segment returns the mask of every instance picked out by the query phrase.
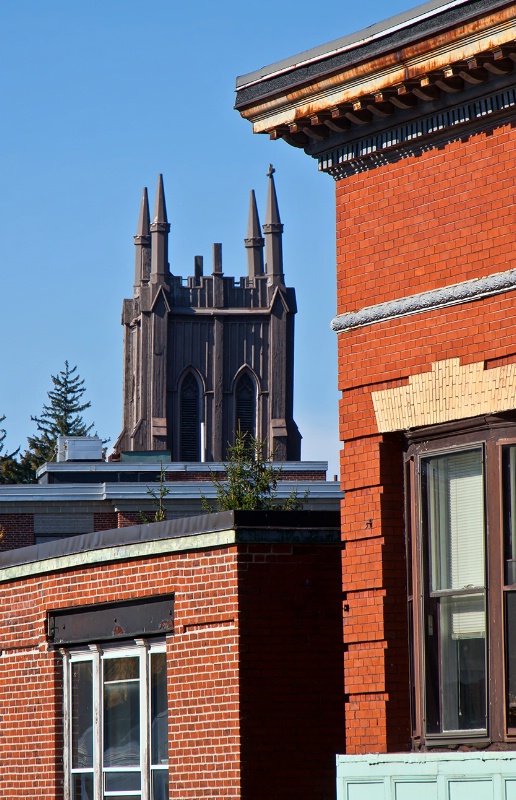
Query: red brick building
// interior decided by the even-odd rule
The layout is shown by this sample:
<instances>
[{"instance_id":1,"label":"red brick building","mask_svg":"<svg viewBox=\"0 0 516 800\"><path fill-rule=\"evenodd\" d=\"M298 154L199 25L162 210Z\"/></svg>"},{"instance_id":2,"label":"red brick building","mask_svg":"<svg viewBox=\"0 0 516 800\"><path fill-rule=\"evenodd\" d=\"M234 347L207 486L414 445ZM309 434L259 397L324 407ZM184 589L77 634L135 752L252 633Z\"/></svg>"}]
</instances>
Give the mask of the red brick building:
<instances>
[{"instance_id":1,"label":"red brick building","mask_svg":"<svg viewBox=\"0 0 516 800\"><path fill-rule=\"evenodd\" d=\"M136 797L150 800L216 798L332 798L334 793L334 754L343 746L340 552L338 513L228 512L89 534L0 554L0 624L2 723L0 797L90 800L112 797Z\"/></svg>"},{"instance_id":2,"label":"red brick building","mask_svg":"<svg viewBox=\"0 0 516 800\"><path fill-rule=\"evenodd\" d=\"M333 324L339 343L340 432L342 441L343 541L346 754L456 750L516 749L516 343L516 274L512 262L515 238L516 118L516 3L503 0L434 0L407 13L238 79L236 107L256 131L305 150L336 182L338 312ZM348 795L381 798L384 794Z\"/></svg>"}]
</instances>

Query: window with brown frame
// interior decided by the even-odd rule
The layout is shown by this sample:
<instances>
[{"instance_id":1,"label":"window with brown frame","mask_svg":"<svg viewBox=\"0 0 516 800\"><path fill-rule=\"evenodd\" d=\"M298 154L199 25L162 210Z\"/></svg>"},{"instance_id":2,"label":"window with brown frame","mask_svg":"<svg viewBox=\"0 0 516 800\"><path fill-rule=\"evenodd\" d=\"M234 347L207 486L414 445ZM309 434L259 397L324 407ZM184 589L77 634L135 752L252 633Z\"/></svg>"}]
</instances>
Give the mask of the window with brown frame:
<instances>
[{"instance_id":1,"label":"window with brown frame","mask_svg":"<svg viewBox=\"0 0 516 800\"><path fill-rule=\"evenodd\" d=\"M484 747L499 742L516 742L516 414L471 419L419 430L407 434L406 468L407 502L406 510L409 610L412 644L411 672L412 726L415 747L467 743Z\"/></svg>"}]
</instances>

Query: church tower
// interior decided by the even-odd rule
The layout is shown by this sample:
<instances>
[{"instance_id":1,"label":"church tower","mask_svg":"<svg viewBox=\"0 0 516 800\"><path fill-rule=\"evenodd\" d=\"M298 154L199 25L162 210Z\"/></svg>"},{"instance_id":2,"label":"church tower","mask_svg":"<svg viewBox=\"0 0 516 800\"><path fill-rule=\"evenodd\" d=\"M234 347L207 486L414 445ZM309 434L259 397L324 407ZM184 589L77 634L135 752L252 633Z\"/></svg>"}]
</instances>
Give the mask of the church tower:
<instances>
[{"instance_id":1,"label":"church tower","mask_svg":"<svg viewBox=\"0 0 516 800\"><path fill-rule=\"evenodd\" d=\"M222 244L213 244L212 274L204 276L202 256L194 256L194 275L185 279L171 272L168 257L169 225L162 175L159 179L152 221L150 217L147 188L143 192L135 244L135 277L133 297L123 301L124 351L124 391L123 430L115 444L115 452L168 451L173 462L223 461L238 428L266 442L267 452L279 461L300 461L300 434L293 418L294 316L296 312L295 290L284 285L281 224L272 165L268 173L268 193L265 223L261 229L255 195L251 190L247 235L244 241L247 254L247 276L237 279L223 275Z\"/></svg>"}]
</instances>

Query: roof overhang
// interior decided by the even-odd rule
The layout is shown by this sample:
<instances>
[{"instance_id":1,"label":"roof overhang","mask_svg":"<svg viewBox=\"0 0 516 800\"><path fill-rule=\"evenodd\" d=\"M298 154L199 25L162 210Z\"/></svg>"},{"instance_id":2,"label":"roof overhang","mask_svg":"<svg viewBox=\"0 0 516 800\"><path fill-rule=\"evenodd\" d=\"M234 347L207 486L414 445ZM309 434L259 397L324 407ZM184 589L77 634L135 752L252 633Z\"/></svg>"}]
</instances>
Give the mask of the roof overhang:
<instances>
[{"instance_id":1,"label":"roof overhang","mask_svg":"<svg viewBox=\"0 0 516 800\"><path fill-rule=\"evenodd\" d=\"M462 95L485 84L490 88L502 77L512 72L516 61L516 3L505 0L433 0L411 11L360 32L241 77L237 81L236 107L243 117L252 121L254 133L268 133L272 139L282 139L314 155L324 149L325 141L339 136L346 138L365 134L369 126L378 127L378 121L396 119L408 111L420 116L435 108L441 99L449 105L450 98L459 101Z\"/></svg>"}]
</instances>

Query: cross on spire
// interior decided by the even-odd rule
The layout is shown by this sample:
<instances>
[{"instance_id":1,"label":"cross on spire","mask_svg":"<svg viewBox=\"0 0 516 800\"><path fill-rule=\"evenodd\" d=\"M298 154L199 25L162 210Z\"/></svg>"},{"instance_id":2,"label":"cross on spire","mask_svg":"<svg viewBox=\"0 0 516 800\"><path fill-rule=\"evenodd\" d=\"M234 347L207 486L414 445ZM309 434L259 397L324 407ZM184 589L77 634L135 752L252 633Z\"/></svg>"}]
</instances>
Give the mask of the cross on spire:
<instances>
[{"instance_id":1,"label":"cross on spire","mask_svg":"<svg viewBox=\"0 0 516 800\"><path fill-rule=\"evenodd\" d=\"M272 176L275 172L276 171L272 164L269 164L269 169L267 173L267 177L272 178Z\"/></svg>"}]
</instances>

